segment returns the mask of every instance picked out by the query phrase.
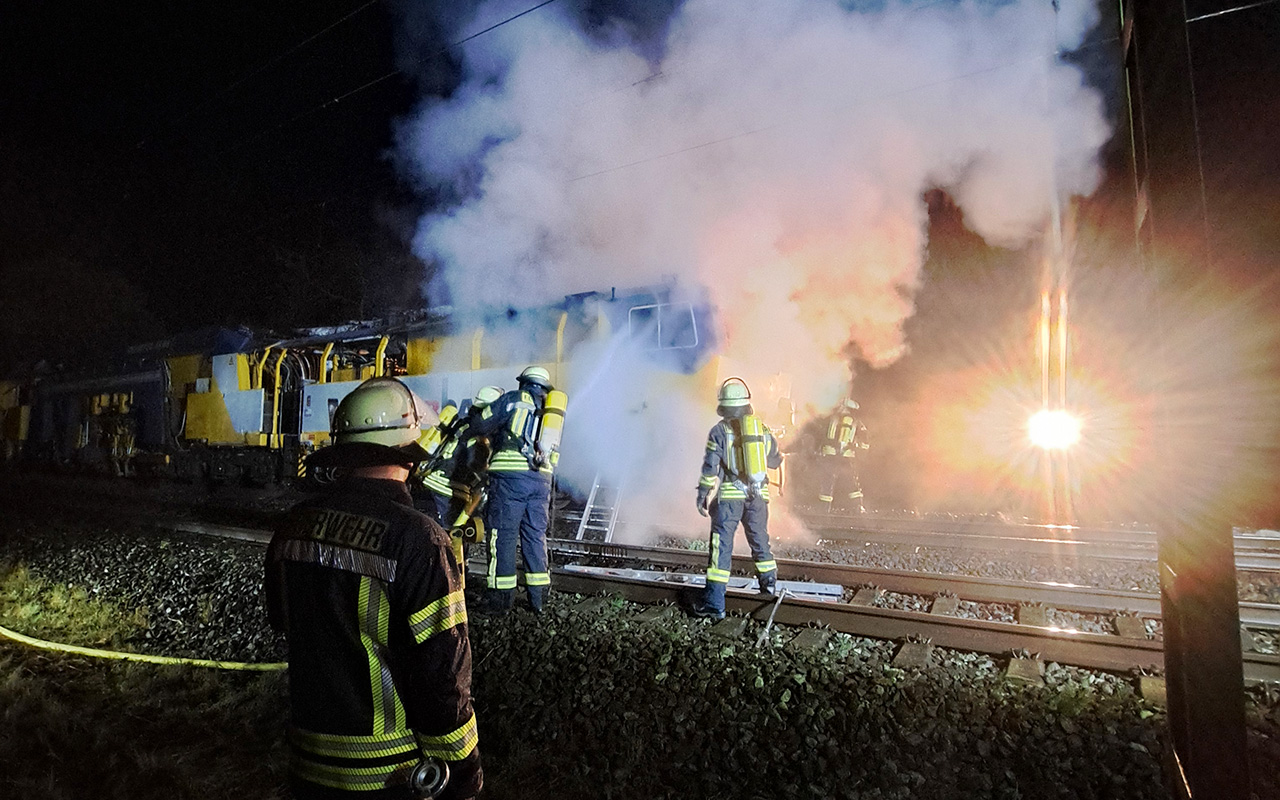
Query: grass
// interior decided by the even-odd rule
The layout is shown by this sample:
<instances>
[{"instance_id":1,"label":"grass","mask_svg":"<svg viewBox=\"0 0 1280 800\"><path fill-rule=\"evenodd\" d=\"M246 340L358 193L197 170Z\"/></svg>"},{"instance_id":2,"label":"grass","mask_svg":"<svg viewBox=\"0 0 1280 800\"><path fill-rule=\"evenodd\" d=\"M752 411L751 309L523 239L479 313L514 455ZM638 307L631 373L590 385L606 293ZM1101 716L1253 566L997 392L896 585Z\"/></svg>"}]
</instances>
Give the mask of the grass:
<instances>
[{"instance_id":1,"label":"grass","mask_svg":"<svg viewBox=\"0 0 1280 800\"><path fill-rule=\"evenodd\" d=\"M33 637L68 644L107 649L121 649L128 637L148 627L148 608L127 609L114 602L93 598L82 588L48 582L35 576L22 564L8 564L0 568L0 625Z\"/></svg>"},{"instance_id":2,"label":"grass","mask_svg":"<svg viewBox=\"0 0 1280 800\"><path fill-rule=\"evenodd\" d=\"M284 743L286 679L282 673L246 674L183 667L99 661L32 650L16 644L0 644L0 795L53 800L88 798L185 798L234 797L249 800L282 798L287 758Z\"/></svg>"}]
</instances>

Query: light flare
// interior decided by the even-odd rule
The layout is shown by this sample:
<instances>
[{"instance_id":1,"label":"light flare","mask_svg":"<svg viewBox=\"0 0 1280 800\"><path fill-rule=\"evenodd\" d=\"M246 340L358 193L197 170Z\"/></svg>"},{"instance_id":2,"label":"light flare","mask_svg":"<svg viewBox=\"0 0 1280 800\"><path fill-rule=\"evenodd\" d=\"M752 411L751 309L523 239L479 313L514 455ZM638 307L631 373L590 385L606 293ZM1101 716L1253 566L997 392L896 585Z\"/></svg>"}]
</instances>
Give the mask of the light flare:
<instances>
[{"instance_id":1,"label":"light flare","mask_svg":"<svg viewBox=\"0 0 1280 800\"><path fill-rule=\"evenodd\" d=\"M1033 414L1028 421L1028 434L1032 444L1046 450L1064 450L1078 444L1081 438L1082 422L1079 417L1063 410L1042 409Z\"/></svg>"}]
</instances>

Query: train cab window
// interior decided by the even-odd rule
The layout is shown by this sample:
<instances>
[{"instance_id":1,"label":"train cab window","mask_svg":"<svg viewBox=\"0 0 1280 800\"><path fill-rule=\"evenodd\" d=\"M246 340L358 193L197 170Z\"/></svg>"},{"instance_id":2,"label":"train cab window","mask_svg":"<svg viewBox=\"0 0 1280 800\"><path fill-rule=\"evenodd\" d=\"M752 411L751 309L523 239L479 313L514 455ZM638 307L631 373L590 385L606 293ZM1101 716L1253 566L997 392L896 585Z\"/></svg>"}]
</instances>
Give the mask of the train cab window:
<instances>
[{"instance_id":1,"label":"train cab window","mask_svg":"<svg viewBox=\"0 0 1280 800\"><path fill-rule=\"evenodd\" d=\"M635 306L629 310L629 332L632 338L644 341L647 349L677 349L694 348L698 346L698 329L692 305L688 303L666 303Z\"/></svg>"}]
</instances>

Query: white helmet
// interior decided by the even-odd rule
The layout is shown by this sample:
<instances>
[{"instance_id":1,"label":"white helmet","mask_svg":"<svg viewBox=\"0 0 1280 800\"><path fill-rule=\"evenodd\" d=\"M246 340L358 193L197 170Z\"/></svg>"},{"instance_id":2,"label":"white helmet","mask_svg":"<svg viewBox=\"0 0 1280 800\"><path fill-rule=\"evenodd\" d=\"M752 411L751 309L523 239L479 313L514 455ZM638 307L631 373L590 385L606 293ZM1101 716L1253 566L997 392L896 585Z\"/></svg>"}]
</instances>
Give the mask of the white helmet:
<instances>
[{"instance_id":1,"label":"white helmet","mask_svg":"<svg viewBox=\"0 0 1280 800\"><path fill-rule=\"evenodd\" d=\"M478 390L472 401L472 406L478 409L482 409L494 402L504 393L502 387L492 386L485 386Z\"/></svg>"},{"instance_id":2,"label":"white helmet","mask_svg":"<svg viewBox=\"0 0 1280 800\"><path fill-rule=\"evenodd\" d=\"M388 377L368 379L343 398L335 412L331 429L333 444L318 451L310 459L318 465L372 466L379 464L412 463L423 459L428 455L418 442L422 430L437 424L436 415L400 380Z\"/></svg>"},{"instance_id":3,"label":"white helmet","mask_svg":"<svg viewBox=\"0 0 1280 800\"><path fill-rule=\"evenodd\" d=\"M736 377L732 377L725 380L721 385L717 395L717 413L724 417L738 417L752 413L750 402L751 396L750 391L743 379Z\"/></svg>"},{"instance_id":4,"label":"white helmet","mask_svg":"<svg viewBox=\"0 0 1280 800\"><path fill-rule=\"evenodd\" d=\"M539 366L529 366L521 372L518 378L518 383L522 384L529 383L539 386L548 391L554 388L552 384L548 370Z\"/></svg>"}]
</instances>

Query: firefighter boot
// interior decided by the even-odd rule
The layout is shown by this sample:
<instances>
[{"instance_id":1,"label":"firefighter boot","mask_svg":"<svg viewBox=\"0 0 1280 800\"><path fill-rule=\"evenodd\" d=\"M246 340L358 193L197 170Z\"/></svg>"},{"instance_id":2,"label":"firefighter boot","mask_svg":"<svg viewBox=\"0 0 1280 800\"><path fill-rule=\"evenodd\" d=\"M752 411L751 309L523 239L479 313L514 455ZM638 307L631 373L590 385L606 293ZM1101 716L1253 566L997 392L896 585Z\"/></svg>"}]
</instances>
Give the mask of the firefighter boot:
<instances>
[{"instance_id":1,"label":"firefighter boot","mask_svg":"<svg viewBox=\"0 0 1280 800\"><path fill-rule=\"evenodd\" d=\"M476 608L474 612L481 615L502 616L510 611L514 602L515 589L487 589Z\"/></svg>"},{"instance_id":2,"label":"firefighter boot","mask_svg":"<svg viewBox=\"0 0 1280 800\"><path fill-rule=\"evenodd\" d=\"M760 576L758 581L760 598L764 600L773 600L777 598L776 589L776 572L771 572Z\"/></svg>"},{"instance_id":3,"label":"firefighter boot","mask_svg":"<svg viewBox=\"0 0 1280 800\"><path fill-rule=\"evenodd\" d=\"M543 586L529 586L527 588L530 607L534 614L541 615L543 611L544 603L547 587Z\"/></svg>"},{"instance_id":4,"label":"firefighter boot","mask_svg":"<svg viewBox=\"0 0 1280 800\"><path fill-rule=\"evenodd\" d=\"M698 618L707 618L718 620L725 618L725 584L716 582L710 582L704 592L694 598L690 611L691 615Z\"/></svg>"}]
</instances>

